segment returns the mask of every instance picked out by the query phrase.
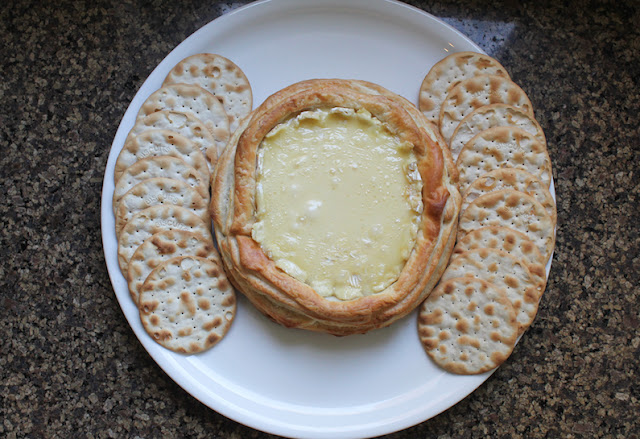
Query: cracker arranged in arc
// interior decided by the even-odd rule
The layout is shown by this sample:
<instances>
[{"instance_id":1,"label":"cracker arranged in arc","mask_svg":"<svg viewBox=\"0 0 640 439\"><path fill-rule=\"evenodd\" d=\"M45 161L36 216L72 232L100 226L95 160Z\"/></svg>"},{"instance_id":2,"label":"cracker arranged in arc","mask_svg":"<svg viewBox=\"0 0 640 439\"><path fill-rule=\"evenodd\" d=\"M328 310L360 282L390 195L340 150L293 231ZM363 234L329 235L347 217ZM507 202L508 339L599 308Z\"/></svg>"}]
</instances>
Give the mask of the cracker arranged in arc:
<instances>
[{"instance_id":1,"label":"cracker arranged in arc","mask_svg":"<svg viewBox=\"0 0 640 439\"><path fill-rule=\"evenodd\" d=\"M160 177L145 180L135 186L122 197L116 209L116 237L133 215L140 211L152 206L159 205L176 205L187 209L202 219L205 223L210 221L207 201L200 196L197 191L186 183L179 180Z\"/></svg>"},{"instance_id":2,"label":"cracker arranged in arc","mask_svg":"<svg viewBox=\"0 0 640 439\"><path fill-rule=\"evenodd\" d=\"M439 366L450 372L460 374L478 374L492 370L504 362L512 352L516 342L519 328L516 319L516 314L503 289L481 279L468 276L442 281L420 307L418 318L418 332L421 343L428 354Z\"/></svg>"},{"instance_id":3,"label":"cracker arranged in arc","mask_svg":"<svg viewBox=\"0 0 640 439\"><path fill-rule=\"evenodd\" d=\"M506 189L511 189L528 194L538 201L545 209L555 225L556 219L556 207L555 202L548 188L538 179L533 175L521 169L507 168L499 168L485 174L474 181L465 191L461 209L461 213L475 199L488 193Z\"/></svg>"},{"instance_id":4,"label":"cracker arranged in arc","mask_svg":"<svg viewBox=\"0 0 640 439\"><path fill-rule=\"evenodd\" d=\"M204 181L209 181L210 174L205 157L195 144L183 136L174 132L166 130L147 130L136 136L130 141L125 144L118 157L115 165L114 176L116 183L123 174L125 170L139 160L153 156L173 156L181 159L194 168L199 172Z\"/></svg>"},{"instance_id":5,"label":"cracker arranged in arc","mask_svg":"<svg viewBox=\"0 0 640 439\"><path fill-rule=\"evenodd\" d=\"M126 273L128 269L128 263L136 249L147 239L156 233L166 230L186 230L201 233L203 236L210 237L211 233L210 225L203 222L201 218L184 208L171 205L159 205L150 207L139 212L132 217L121 231L118 240L118 260L122 273Z\"/></svg>"},{"instance_id":6,"label":"cracker arranged in arc","mask_svg":"<svg viewBox=\"0 0 640 439\"><path fill-rule=\"evenodd\" d=\"M198 85L217 97L221 102L229 120L230 133L234 132L237 128L239 121L251 113L253 100L251 87L249 81L243 71L234 63L228 59L218 54L201 53L185 58L172 69L164 80L163 86L179 83L192 84Z\"/></svg>"},{"instance_id":7,"label":"cracker arranged in arc","mask_svg":"<svg viewBox=\"0 0 640 439\"><path fill-rule=\"evenodd\" d=\"M483 106L498 103L505 103L522 109L533 117L532 104L524 91L515 83L508 78L496 75L480 75L462 81L450 91L442 105L439 120L439 128L445 140L449 145L453 134L459 123L474 110Z\"/></svg>"},{"instance_id":8,"label":"cracker arranged in arc","mask_svg":"<svg viewBox=\"0 0 640 439\"><path fill-rule=\"evenodd\" d=\"M547 189L550 184L552 173L551 162L546 147L540 143L537 139L527 132L519 128L503 126L488 129L479 133L467 143L458 156L457 163L460 174L460 185L462 193L471 183L484 174L497 168L513 168L522 170L534 175Z\"/></svg>"},{"instance_id":9,"label":"cracker arranged in arc","mask_svg":"<svg viewBox=\"0 0 640 439\"><path fill-rule=\"evenodd\" d=\"M471 202L459 218L458 233L459 238L476 229L488 226L505 226L524 233L537 247L543 256L546 263L553 251L555 240L555 225L544 207L531 196L515 190L506 189L485 194Z\"/></svg>"},{"instance_id":10,"label":"cracker arranged in arc","mask_svg":"<svg viewBox=\"0 0 640 439\"><path fill-rule=\"evenodd\" d=\"M236 312L236 302L235 293L219 264L213 260L194 256L184 256L170 259L162 263L151 272L141 288L139 310L143 326L149 335L162 346L178 353L194 354L207 350L219 342L227 334Z\"/></svg>"},{"instance_id":11,"label":"cracker arranged in arc","mask_svg":"<svg viewBox=\"0 0 640 439\"><path fill-rule=\"evenodd\" d=\"M224 148L226 145L227 138L216 139L203 123L191 113L164 110L154 112L142 118L137 119L134 126L129 133L125 143L146 130L161 129L172 131L181 135L194 142L201 151L207 160L210 171L213 171L218 155L218 148Z\"/></svg>"},{"instance_id":12,"label":"cracker arranged in arc","mask_svg":"<svg viewBox=\"0 0 640 439\"><path fill-rule=\"evenodd\" d=\"M152 178L165 177L180 180L185 182L195 189L205 200L209 200L209 182L203 178L195 169L180 158L171 156L155 156L140 160L136 162L125 170L117 181L112 202L114 210L114 214L121 197L136 185L145 180Z\"/></svg>"},{"instance_id":13,"label":"cracker arranged in arc","mask_svg":"<svg viewBox=\"0 0 640 439\"><path fill-rule=\"evenodd\" d=\"M546 284L545 260L539 250L529 238L522 233L507 227L497 226L488 226L467 233L463 238L458 241L454 250L455 255L471 250L486 248L502 250L523 261L536 281L542 284Z\"/></svg>"},{"instance_id":14,"label":"cracker arranged in arc","mask_svg":"<svg viewBox=\"0 0 640 439\"><path fill-rule=\"evenodd\" d=\"M458 52L445 57L433 66L425 77L421 85L419 95L419 109L429 120L437 124L439 120L440 109L442 103L451 89L460 82L471 77L482 75L496 75L509 77L507 71L496 59L480 53L472 52Z\"/></svg>"},{"instance_id":15,"label":"cracker arranged in arc","mask_svg":"<svg viewBox=\"0 0 640 439\"><path fill-rule=\"evenodd\" d=\"M498 103L481 107L468 114L458 125L451 138L450 145L451 152L455 159L458 157L463 147L475 136L482 131L499 126L514 126L522 129L533 135L546 149L547 145L546 138L542 128L535 118L526 111L504 103Z\"/></svg>"},{"instance_id":16,"label":"cracker arranged in arc","mask_svg":"<svg viewBox=\"0 0 640 439\"><path fill-rule=\"evenodd\" d=\"M211 238L198 233L182 230L164 230L153 235L145 240L136 250L130 259L126 275L130 293L134 302L138 305L140 290L144 282L153 269L166 260L181 256L196 256L219 261Z\"/></svg>"},{"instance_id":17,"label":"cracker arranged in arc","mask_svg":"<svg viewBox=\"0 0 640 439\"><path fill-rule=\"evenodd\" d=\"M193 114L197 118L203 122L215 139L220 139L221 143L226 144L230 136L229 121L226 112L218 99L212 94L201 87L191 84L170 84L162 87L150 95L140 109L137 118L141 118L154 112L167 110Z\"/></svg>"},{"instance_id":18,"label":"cracker arranged in arc","mask_svg":"<svg viewBox=\"0 0 640 439\"><path fill-rule=\"evenodd\" d=\"M491 283L504 290L516 313L516 319L521 328L520 334L531 324L537 313L538 305L544 289L544 285L539 283L536 278L532 276L526 264L519 259L504 251L496 249L481 248L459 253L453 256L441 279L443 281L454 278L468 276L473 276Z\"/></svg>"}]
</instances>

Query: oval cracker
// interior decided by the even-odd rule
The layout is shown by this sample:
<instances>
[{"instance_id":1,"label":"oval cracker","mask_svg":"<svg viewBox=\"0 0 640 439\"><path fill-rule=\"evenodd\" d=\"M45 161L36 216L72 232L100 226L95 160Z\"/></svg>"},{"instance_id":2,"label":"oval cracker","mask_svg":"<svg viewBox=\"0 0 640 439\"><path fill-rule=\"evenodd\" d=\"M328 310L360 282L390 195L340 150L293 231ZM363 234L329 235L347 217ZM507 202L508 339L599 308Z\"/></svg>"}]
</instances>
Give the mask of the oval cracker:
<instances>
[{"instance_id":1,"label":"oval cracker","mask_svg":"<svg viewBox=\"0 0 640 439\"><path fill-rule=\"evenodd\" d=\"M546 149L547 145L546 138L542 128L535 118L527 112L508 104L498 103L481 107L468 114L458 125L451 138L450 145L452 155L457 158L463 147L475 136L482 131L499 126L514 126L522 129L533 135Z\"/></svg>"},{"instance_id":2,"label":"oval cracker","mask_svg":"<svg viewBox=\"0 0 640 439\"><path fill-rule=\"evenodd\" d=\"M229 130L231 135L237 129L239 122L251 112L253 99L250 83L243 71L234 63L221 55L208 53L200 53L188 57L179 62L168 74L164 81L163 86L179 83L194 84L199 86L211 93L220 100L229 119Z\"/></svg>"},{"instance_id":3,"label":"oval cracker","mask_svg":"<svg viewBox=\"0 0 640 439\"><path fill-rule=\"evenodd\" d=\"M530 325L537 314L538 304L544 290L544 286L531 274L525 262L506 252L497 249L480 248L459 253L453 256L441 279L443 281L454 278L468 276L473 276L491 283L505 290L508 299L516 312L516 319L520 327L519 334L525 331Z\"/></svg>"},{"instance_id":4,"label":"oval cracker","mask_svg":"<svg viewBox=\"0 0 640 439\"><path fill-rule=\"evenodd\" d=\"M472 52L458 52L445 57L434 65L426 75L421 85L419 95L419 109L431 122L438 123L441 105L450 90L460 82L471 77L488 74L509 77L507 71L496 59L480 53Z\"/></svg>"},{"instance_id":5,"label":"oval cracker","mask_svg":"<svg viewBox=\"0 0 640 439\"><path fill-rule=\"evenodd\" d=\"M235 316L236 310L235 292L228 281L221 266L212 260L195 256L185 256L169 259L158 266L148 276L141 289L139 311L143 326L149 335L162 346L178 353L193 354L202 352L214 346L226 335Z\"/></svg>"},{"instance_id":6,"label":"oval cracker","mask_svg":"<svg viewBox=\"0 0 640 439\"><path fill-rule=\"evenodd\" d=\"M421 343L428 354L438 365L450 372L460 374L478 374L492 370L504 362L511 354L517 340L518 328L515 311L506 296L505 291L488 282L470 276L450 279L439 284L419 308L418 323L418 332Z\"/></svg>"},{"instance_id":7,"label":"oval cracker","mask_svg":"<svg viewBox=\"0 0 640 439\"><path fill-rule=\"evenodd\" d=\"M462 193L475 180L484 174L497 168L511 168L525 171L532 175L548 188L550 184L552 173L551 162L546 147L542 144L531 134L519 128L503 126L488 129L479 133L465 145L459 155L456 163L460 174L460 186Z\"/></svg>"},{"instance_id":8,"label":"oval cracker","mask_svg":"<svg viewBox=\"0 0 640 439\"><path fill-rule=\"evenodd\" d=\"M533 117L532 104L524 91L515 83L508 78L496 75L482 75L466 79L452 88L442 105L439 117L439 124L440 130L445 140L449 146L453 134L459 123L474 110L483 106L498 103L505 103L522 109Z\"/></svg>"},{"instance_id":9,"label":"oval cracker","mask_svg":"<svg viewBox=\"0 0 640 439\"><path fill-rule=\"evenodd\" d=\"M505 189L484 195L474 200L460 216L458 226L459 230L458 234L459 238L476 229L488 226L506 226L521 232L531 239L538 248L543 256L546 263L552 254L555 242L555 225L544 207L531 196L521 192L509 189Z\"/></svg>"},{"instance_id":10,"label":"oval cracker","mask_svg":"<svg viewBox=\"0 0 640 439\"><path fill-rule=\"evenodd\" d=\"M210 224L205 224L201 218L184 208L171 205L158 205L150 207L139 212L132 217L121 231L118 241L118 260L122 273L127 273L129 261L137 248L148 238L161 231L174 229L191 231L200 233L204 236L211 237L211 229Z\"/></svg>"},{"instance_id":11,"label":"oval cracker","mask_svg":"<svg viewBox=\"0 0 640 439\"><path fill-rule=\"evenodd\" d=\"M197 256L211 259L220 262L211 237L206 237L202 234L183 230L165 230L155 234L148 238L136 249L129 262L126 275L130 293L134 302L138 305L140 290L145 280L152 271L164 261L180 256Z\"/></svg>"}]
</instances>

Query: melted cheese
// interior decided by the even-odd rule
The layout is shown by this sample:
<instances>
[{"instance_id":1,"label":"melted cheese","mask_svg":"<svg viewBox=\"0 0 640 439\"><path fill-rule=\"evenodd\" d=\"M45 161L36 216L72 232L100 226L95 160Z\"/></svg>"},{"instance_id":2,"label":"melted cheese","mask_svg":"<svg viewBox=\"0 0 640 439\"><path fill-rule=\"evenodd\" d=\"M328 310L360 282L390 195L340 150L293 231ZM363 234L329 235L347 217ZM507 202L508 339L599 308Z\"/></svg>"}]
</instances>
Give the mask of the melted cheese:
<instances>
[{"instance_id":1,"label":"melted cheese","mask_svg":"<svg viewBox=\"0 0 640 439\"><path fill-rule=\"evenodd\" d=\"M403 144L379 121L363 110L356 111L344 108L309 110L275 127L264 139L258 150L256 197L256 218L251 235L278 267L297 279L308 284L321 296L347 300L380 292L396 280L414 246L417 226L422 209L421 194L422 184L411 144Z\"/></svg>"}]
</instances>

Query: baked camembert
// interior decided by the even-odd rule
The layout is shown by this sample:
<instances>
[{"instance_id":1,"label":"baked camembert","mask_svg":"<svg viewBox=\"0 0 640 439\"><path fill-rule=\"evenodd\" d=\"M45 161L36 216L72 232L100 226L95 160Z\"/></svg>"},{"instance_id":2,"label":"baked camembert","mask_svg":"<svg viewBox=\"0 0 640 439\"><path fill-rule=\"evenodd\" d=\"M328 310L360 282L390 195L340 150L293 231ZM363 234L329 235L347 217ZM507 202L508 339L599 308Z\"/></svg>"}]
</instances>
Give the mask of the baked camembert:
<instances>
[{"instance_id":1,"label":"baked camembert","mask_svg":"<svg viewBox=\"0 0 640 439\"><path fill-rule=\"evenodd\" d=\"M229 279L260 311L282 325L340 335L362 333L388 325L412 311L432 290L445 267L453 247L460 200L456 185L457 174L447 147L432 124L408 101L377 85L361 81L332 79L304 81L290 86L269 97L240 124L218 162L213 184L211 209L217 241Z\"/></svg>"},{"instance_id":2,"label":"baked camembert","mask_svg":"<svg viewBox=\"0 0 640 439\"><path fill-rule=\"evenodd\" d=\"M420 194L422 185L412 144L402 142L382 123L365 110L334 107L305 111L272 129L265 137L258 151L256 189L256 221L253 225L252 235L275 265L295 278L308 284L322 297L333 296L341 300L348 300L382 291L397 279L414 245L422 206Z\"/></svg>"}]
</instances>

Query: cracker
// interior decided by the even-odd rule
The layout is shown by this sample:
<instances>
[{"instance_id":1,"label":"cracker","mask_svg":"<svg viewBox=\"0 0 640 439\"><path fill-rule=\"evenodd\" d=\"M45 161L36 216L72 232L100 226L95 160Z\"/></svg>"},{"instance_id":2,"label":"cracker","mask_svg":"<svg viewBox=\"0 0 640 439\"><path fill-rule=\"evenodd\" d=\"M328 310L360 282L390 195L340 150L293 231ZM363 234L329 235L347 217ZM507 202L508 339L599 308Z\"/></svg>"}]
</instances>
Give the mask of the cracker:
<instances>
[{"instance_id":1,"label":"cracker","mask_svg":"<svg viewBox=\"0 0 640 439\"><path fill-rule=\"evenodd\" d=\"M114 178L116 182L123 174L126 169L137 161L152 156L171 156L179 158L183 160L198 171L204 181L209 181L210 174L206 160L202 153L193 142L181 135L168 130L147 130L134 137L125 144L118 157L115 165L114 174Z\"/></svg>"},{"instance_id":2,"label":"cracker","mask_svg":"<svg viewBox=\"0 0 640 439\"><path fill-rule=\"evenodd\" d=\"M136 185L144 180L152 178L161 177L177 179L185 182L195 189L205 200L209 200L209 182L203 179L197 171L183 160L179 158L170 156L158 156L139 160L125 170L118 180L115 186L112 202L115 213L120 198Z\"/></svg>"},{"instance_id":3,"label":"cracker","mask_svg":"<svg viewBox=\"0 0 640 439\"><path fill-rule=\"evenodd\" d=\"M507 297L516 312L516 319L520 327L519 332L521 333L529 327L536 315L539 301L544 291L544 285L539 283L535 277L531 275L526 263L506 252L497 249L480 248L459 253L452 257L447 268L442 276L441 281L464 276L473 276L491 283L500 288L505 290Z\"/></svg>"},{"instance_id":4,"label":"cracker","mask_svg":"<svg viewBox=\"0 0 640 439\"><path fill-rule=\"evenodd\" d=\"M118 241L118 259L122 274L127 273L128 267L128 263L136 249L147 239L156 233L166 230L186 230L200 233L207 238L211 236L211 224L203 222L201 218L184 208L171 205L159 205L150 207L139 212L130 219L120 233Z\"/></svg>"},{"instance_id":5,"label":"cracker","mask_svg":"<svg viewBox=\"0 0 640 439\"><path fill-rule=\"evenodd\" d=\"M197 147L201 150L207 161L210 171L213 171L218 157L218 149L226 147L227 138L215 138L202 122L191 113L164 110L155 112L137 120L134 126L129 133L125 143L145 130L162 129L175 132L185 137L195 143Z\"/></svg>"},{"instance_id":6,"label":"cracker","mask_svg":"<svg viewBox=\"0 0 640 439\"><path fill-rule=\"evenodd\" d=\"M116 235L117 237L122 229L135 213L155 205L176 205L187 209L198 216L206 223L210 220L207 201L200 196L197 191L186 183L179 180L159 177L145 180L135 186L122 197L116 209L115 221L116 225Z\"/></svg>"},{"instance_id":7,"label":"cracker","mask_svg":"<svg viewBox=\"0 0 640 439\"><path fill-rule=\"evenodd\" d=\"M495 226L490 226L474 230L467 234L461 239L457 243L454 249L454 254L459 254L469 250L473 250L481 248L486 248L502 250L523 261L536 281L542 284L546 284L546 274L544 258L538 249L530 239L522 233L507 227Z\"/></svg>"},{"instance_id":8,"label":"cracker","mask_svg":"<svg viewBox=\"0 0 640 439\"><path fill-rule=\"evenodd\" d=\"M547 145L545 136L542 128L532 115L520 109L510 105L501 103L497 103L481 107L468 114L458 125L451 138L450 145L451 153L456 159L463 147L475 136L482 131L498 126L514 126L522 129L532 134L546 149Z\"/></svg>"},{"instance_id":9,"label":"cracker","mask_svg":"<svg viewBox=\"0 0 640 439\"><path fill-rule=\"evenodd\" d=\"M544 207L531 196L515 190L506 189L485 194L471 202L459 218L458 233L459 238L476 229L488 226L506 226L521 232L532 240L543 256L545 264L552 254L555 242L555 225Z\"/></svg>"},{"instance_id":10,"label":"cracker","mask_svg":"<svg viewBox=\"0 0 640 439\"><path fill-rule=\"evenodd\" d=\"M201 53L185 58L172 69L164 80L163 86L177 83L194 84L199 86L216 96L221 102L228 116L230 133L235 132L240 121L250 113L252 108L252 91L249 81L243 71L234 63L228 59L218 54Z\"/></svg>"},{"instance_id":11,"label":"cracker","mask_svg":"<svg viewBox=\"0 0 640 439\"><path fill-rule=\"evenodd\" d=\"M461 81L479 75L495 75L509 77L507 71L497 60L486 55L474 52L458 52L445 57L433 66L425 77L421 85L419 95L419 109L431 122L438 123L441 106L450 90Z\"/></svg>"},{"instance_id":12,"label":"cracker","mask_svg":"<svg viewBox=\"0 0 640 439\"><path fill-rule=\"evenodd\" d=\"M140 290L144 282L153 269L165 261L180 256L196 256L219 261L211 238L198 233L181 230L166 230L155 234L148 238L136 249L129 262L126 275L130 293L134 302L138 305Z\"/></svg>"},{"instance_id":13,"label":"cracker","mask_svg":"<svg viewBox=\"0 0 640 439\"><path fill-rule=\"evenodd\" d=\"M201 87L191 84L173 84L161 87L149 96L139 111L137 118L141 118L154 112L166 110L190 113L203 122L215 139L221 139L217 146L220 153L220 145L226 145L230 135L229 122L227 115L220 101L213 95Z\"/></svg>"},{"instance_id":14,"label":"cracker","mask_svg":"<svg viewBox=\"0 0 640 439\"><path fill-rule=\"evenodd\" d=\"M519 128L503 126L488 129L479 133L466 144L460 153L456 163L460 173L460 188L462 192L475 180L484 174L497 168L512 168L521 169L533 175L548 189L552 174L551 162L546 147L529 133Z\"/></svg>"},{"instance_id":15,"label":"cracker","mask_svg":"<svg viewBox=\"0 0 640 439\"><path fill-rule=\"evenodd\" d=\"M210 259L193 256L183 256L167 260L153 270L148 276L141 289L139 310L143 326L149 335L158 343L166 348L179 353L193 354L205 351L219 342L227 334L236 312L236 302L235 293L227 279L221 266Z\"/></svg>"},{"instance_id":16,"label":"cracker","mask_svg":"<svg viewBox=\"0 0 640 439\"><path fill-rule=\"evenodd\" d=\"M504 362L511 354L516 342L519 328L516 319L516 314L504 290L486 281L469 276L451 279L438 285L420 307L418 319L418 332L421 343L430 357L440 366L450 372L461 374L478 374L492 370Z\"/></svg>"},{"instance_id":17,"label":"cracker","mask_svg":"<svg viewBox=\"0 0 640 439\"><path fill-rule=\"evenodd\" d=\"M439 128L446 142L450 145L451 138L459 123L474 110L483 106L498 103L505 103L522 109L533 117L532 104L524 91L515 83L508 78L496 75L482 75L466 79L451 89L442 105L439 117Z\"/></svg>"},{"instance_id":18,"label":"cracker","mask_svg":"<svg viewBox=\"0 0 640 439\"><path fill-rule=\"evenodd\" d=\"M556 219L556 207L555 202L549 190L544 183L528 172L520 169L508 168L499 168L485 174L476 180L468 187L464 193L461 212L475 199L488 193L506 189L511 189L528 194L538 201L545 209L555 225Z\"/></svg>"}]
</instances>

